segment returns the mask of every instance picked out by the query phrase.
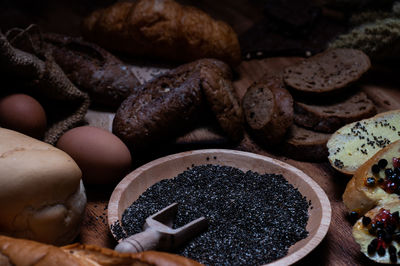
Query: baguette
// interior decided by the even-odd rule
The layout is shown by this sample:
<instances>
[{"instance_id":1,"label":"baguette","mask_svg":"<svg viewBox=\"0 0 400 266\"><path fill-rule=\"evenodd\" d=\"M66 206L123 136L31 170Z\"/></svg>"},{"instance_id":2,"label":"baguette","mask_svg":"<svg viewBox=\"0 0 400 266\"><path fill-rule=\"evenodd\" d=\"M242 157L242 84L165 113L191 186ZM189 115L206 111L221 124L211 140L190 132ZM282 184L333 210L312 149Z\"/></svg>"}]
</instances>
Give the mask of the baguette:
<instances>
[{"instance_id":1,"label":"baguette","mask_svg":"<svg viewBox=\"0 0 400 266\"><path fill-rule=\"evenodd\" d=\"M182 5L172 0L139 0L134 2L118 2L108 8L96 10L83 21L83 33L85 37L109 49L126 53L135 56L159 58L181 62L188 62L202 58L215 58L223 61L235 67L240 61L241 57L239 42L236 34L227 23L213 19L207 14L196 8Z\"/></svg>"},{"instance_id":2,"label":"baguette","mask_svg":"<svg viewBox=\"0 0 400 266\"><path fill-rule=\"evenodd\" d=\"M400 139L400 110L395 110L377 114L376 116L346 125L339 129L332 135L327 144L329 154L328 158L332 167L345 174L352 175L356 172L358 168L362 165L377 152L391 143Z\"/></svg>"},{"instance_id":3,"label":"baguette","mask_svg":"<svg viewBox=\"0 0 400 266\"><path fill-rule=\"evenodd\" d=\"M57 247L28 240L12 238L0 235L0 265L8 266L19 265L29 265L36 266L44 265L71 266L106 266L129 265L146 266L165 265L176 266L180 265L187 266L199 266L200 264L192 260L176 255L162 252L150 251L139 253L120 253L113 250L92 245L74 244L62 247Z\"/></svg>"}]
</instances>

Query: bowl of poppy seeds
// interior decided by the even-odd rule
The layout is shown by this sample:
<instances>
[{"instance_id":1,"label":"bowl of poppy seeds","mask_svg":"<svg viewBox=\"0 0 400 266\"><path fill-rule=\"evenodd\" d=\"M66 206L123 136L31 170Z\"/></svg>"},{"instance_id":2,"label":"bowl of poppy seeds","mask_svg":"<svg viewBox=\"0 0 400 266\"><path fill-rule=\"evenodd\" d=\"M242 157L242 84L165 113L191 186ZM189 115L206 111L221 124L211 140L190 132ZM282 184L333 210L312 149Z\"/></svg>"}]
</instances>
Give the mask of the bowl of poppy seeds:
<instances>
[{"instance_id":1,"label":"bowl of poppy seeds","mask_svg":"<svg viewBox=\"0 0 400 266\"><path fill-rule=\"evenodd\" d=\"M175 202L179 203L178 211L172 228L178 228L202 216L208 220L208 228L203 232L172 252L195 260L206 265L254 265L275 264L286 265L294 263L308 254L320 243L327 233L331 218L331 207L327 195L313 179L300 170L286 163L269 157L241 151L221 149L208 149L191 151L170 155L145 164L127 175L116 187L111 196L108 206L108 223L112 234L117 241L142 231L146 218Z\"/></svg>"}]
</instances>

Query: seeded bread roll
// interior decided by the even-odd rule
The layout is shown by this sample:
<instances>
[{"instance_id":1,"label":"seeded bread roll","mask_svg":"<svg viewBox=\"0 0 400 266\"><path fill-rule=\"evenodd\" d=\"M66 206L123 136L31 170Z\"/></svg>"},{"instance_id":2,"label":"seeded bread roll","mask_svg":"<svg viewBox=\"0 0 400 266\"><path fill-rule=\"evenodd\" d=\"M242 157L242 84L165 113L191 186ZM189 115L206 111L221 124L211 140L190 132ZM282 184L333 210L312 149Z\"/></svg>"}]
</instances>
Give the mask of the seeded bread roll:
<instances>
[{"instance_id":1,"label":"seeded bread roll","mask_svg":"<svg viewBox=\"0 0 400 266\"><path fill-rule=\"evenodd\" d=\"M236 34L227 23L215 20L199 9L189 6L184 6L172 0L140 0L132 2L118 2L108 8L96 10L83 21L83 33L85 37L109 49L127 53L134 56L151 57L183 62L188 62L202 58L216 58L234 66L238 64L241 58L239 42Z\"/></svg>"},{"instance_id":2,"label":"seeded bread roll","mask_svg":"<svg viewBox=\"0 0 400 266\"><path fill-rule=\"evenodd\" d=\"M309 95L313 95L331 92L345 87L351 83L358 80L371 66L368 56L359 50L351 49L333 49L309 58L295 65L287 67L284 71L284 79L285 83L297 92Z\"/></svg>"},{"instance_id":3,"label":"seeded bread roll","mask_svg":"<svg viewBox=\"0 0 400 266\"><path fill-rule=\"evenodd\" d=\"M378 206L366 213L364 217L360 218L353 227L353 237L360 246L361 251L370 259L376 262L388 264L395 263L399 263L400 259L398 253L400 249L400 239L395 236L400 233L398 228L399 222L398 216L400 209L400 202L398 199L397 201L388 203L382 206ZM370 228L375 227L378 221L382 223L385 229L380 232L384 233L379 233L381 237L378 236L378 231ZM393 231L388 227L394 227Z\"/></svg>"},{"instance_id":4,"label":"seeded bread roll","mask_svg":"<svg viewBox=\"0 0 400 266\"><path fill-rule=\"evenodd\" d=\"M0 128L0 233L16 237L32 239L37 241L59 245L71 243L78 234L86 203L86 196L81 179L82 173L72 158L62 151L48 144L11 130Z\"/></svg>"},{"instance_id":5,"label":"seeded bread roll","mask_svg":"<svg viewBox=\"0 0 400 266\"><path fill-rule=\"evenodd\" d=\"M324 105L309 104L297 101L294 102L294 120L296 124L319 132L332 133L344 125L361 119L368 118L376 114L376 109L372 101L367 98L366 94L362 92L357 93L339 101Z\"/></svg>"},{"instance_id":6,"label":"seeded bread roll","mask_svg":"<svg viewBox=\"0 0 400 266\"><path fill-rule=\"evenodd\" d=\"M88 92L94 104L108 107L117 108L125 98L133 92L134 88L141 85L134 74L130 71L130 67L105 50L94 44L86 42L81 39L63 35L46 33L43 37L46 44L51 51L54 58L57 63L72 82L81 90Z\"/></svg>"},{"instance_id":7,"label":"seeded bread roll","mask_svg":"<svg viewBox=\"0 0 400 266\"><path fill-rule=\"evenodd\" d=\"M383 206L388 202L395 202L399 200L399 196L400 190L395 190L400 183L394 179L392 183L392 174L390 175L385 174L385 169L391 169L392 173L394 173L396 167L400 167L400 162L396 164L392 158L400 158L400 141L395 141L395 142L387 146L379 151L360 167L349 182L343 195L343 202L349 211L355 211L361 215L377 205ZM387 165L383 167L384 161L378 162L381 160L385 160Z\"/></svg>"},{"instance_id":8,"label":"seeded bread roll","mask_svg":"<svg viewBox=\"0 0 400 266\"><path fill-rule=\"evenodd\" d=\"M0 236L0 265L8 266L19 265L46 265L69 266L111 266L115 265L150 266L164 265L179 266L200 266L201 264L181 256L162 252L150 251L139 253L119 253L113 250L91 245L74 244L62 247L61 248L29 240L17 239L4 236Z\"/></svg>"},{"instance_id":9,"label":"seeded bread roll","mask_svg":"<svg viewBox=\"0 0 400 266\"><path fill-rule=\"evenodd\" d=\"M322 161L326 160L328 153L327 149L326 144L329 139L331 134L317 132L300 127L293 124L290 128L287 135L282 148L285 154L290 157L297 160L306 161Z\"/></svg>"},{"instance_id":10,"label":"seeded bread roll","mask_svg":"<svg viewBox=\"0 0 400 266\"><path fill-rule=\"evenodd\" d=\"M400 139L400 110L396 110L377 114L376 116L346 125L339 129L332 135L327 144L329 154L328 158L332 167L345 174L352 175L356 172L358 168L362 165L377 152L391 143Z\"/></svg>"},{"instance_id":11,"label":"seeded bread roll","mask_svg":"<svg viewBox=\"0 0 400 266\"><path fill-rule=\"evenodd\" d=\"M285 89L281 77L272 77L261 83L257 83L248 88L244 96L242 105L246 121L254 135L260 143L269 146L273 146L279 144L293 121L293 100L291 94Z\"/></svg>"}]
</instances>

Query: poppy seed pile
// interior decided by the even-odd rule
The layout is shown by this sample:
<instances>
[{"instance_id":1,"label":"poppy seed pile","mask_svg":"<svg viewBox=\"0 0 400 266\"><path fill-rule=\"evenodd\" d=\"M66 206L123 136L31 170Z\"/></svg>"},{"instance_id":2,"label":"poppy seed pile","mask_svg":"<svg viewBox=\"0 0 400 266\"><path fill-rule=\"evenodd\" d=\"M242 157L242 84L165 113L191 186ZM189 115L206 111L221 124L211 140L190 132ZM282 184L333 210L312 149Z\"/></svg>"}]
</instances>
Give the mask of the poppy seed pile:
<instances>
[{"instance_id":1,"label":"poppy seed pile","mask_svg":"<svg viewBox=\"0 0 400 266\"><path fill-rule=\"evenodd\" d=\"M286 255L290 246L309 235L306 229L309 203L299 191L286 181L282 175L270 174L260 174L250 171L244 172L239 169L232 167L207 164L190 168L172 179L165 179L148 188L131 206L124 211L121 222L124 229L129 235L141 232L146 218L174 202L179 202L178 212L173 227L178 228L202 216L207 217L208 229L180 248L176 253L193 259L207 265L257 265L271 262Z\"/></svg>"}]
</instances>

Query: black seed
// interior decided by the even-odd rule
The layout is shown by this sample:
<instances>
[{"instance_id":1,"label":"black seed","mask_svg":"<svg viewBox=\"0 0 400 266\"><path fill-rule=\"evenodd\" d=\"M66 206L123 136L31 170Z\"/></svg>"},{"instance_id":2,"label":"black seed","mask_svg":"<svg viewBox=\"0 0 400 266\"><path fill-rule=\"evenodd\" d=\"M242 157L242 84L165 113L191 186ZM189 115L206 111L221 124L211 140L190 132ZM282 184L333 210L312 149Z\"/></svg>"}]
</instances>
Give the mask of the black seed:
<instances>
[{"instance_id":1,"label":"black seed","mask_svg":"<svg viewBox=\"0 0 400 266\"><path fill-rule=\"evenodd\" d=\"M380 178L376 181L380 184L382 184L384 181L384 179L382 178Z\"/></svg>"},{"instance_id":2,"label":"black seed","mask_svg":"<svg viewBox=\"0 0 400 266\"><path fill-rule=\"evenodd\" d=\"M146 218L163 208L174 202L179 202L178 212L173 227L179 227L201 216L205 216L209 222L208 229L180 248L176 252L181 255L188 257L208 265L255 265L266 264L286 255L290 246L309 235L306 229L308 218L309 201L300 192L286 181L282 175L268 174L260 174L250 171L244 172L236 168L216 165L203 165L194 167L171 179L163 180L147 189L122 215L122 225L126 232L130 235L141 231Z\"/></svg>"},{"instance_id":3,"label":"black seed","mask_svg":"<svg viewBox=\"0 0 400 266\"><path fill-rule=\"evenodd\" d=\"M393 239L398 242L400 242L400 232L396 232L393 236Z\"/></svg>"},{"instance_id":4,"label":"black seed","mask_svg":"<svg viewBox=\"0 0 400 266\"><path fill-rule=\"evenodd\" d=\"M394 174L399 175L400 175L400 167L396 167L395 169L394 167Z\"/></svg>"},{"instance_id":5,"label":"black seed","mask_svg":"<svg viewBox=\"0 0 400 266\"><path fill-rule=\"evenodd\" d=\"M390 234L386 232L385 232L382 237L383 241L388 244L392 242L392 238L391 234Z\"/></svg>"},{"instance_id":6,"label":"black seed","mask_svg":"<svg viewBox=\"0 0 400 266\"><path fill-rule=\"evenodd\" d=\"M377 251L378 255L380 256L384 256L386 252L384 248L383 248L381 245Z\"/></svg>"},{"instance_id":7,"label":"black seed","mask_svg":"<svg viewBox=\"0 0 400 266\"><path fill-rule=\"evenodd\" d=\"M376 223L376 227L379 228L383 228L384 227L384 223L381 221L377 221Z\"/></svg>"},{"instance_id":8,"label":"black seed","mask_svg":"<svg viewBox=\"0 0 400 266\"><path fill-rule=\"evenodd\" d=\"M371 224L371 229L370 227L369 232L372 236L373 235L376 233L376 224Z\"/></svg>"},{"instance_id":9,"label":"black seed","mask_svg":"<svg viewBox=\"0 0 400 266\"><path fill-rule=\"evenodd\" d=\"M380 159L378 162L378 166L382 169L383 169L388 165L388 161L385 159Z\"/></svg>"},{"instance_id":10,"label":"black seed","mask_svg":"<svg viewBox=\"0 0 400 266\"><path fill-rule=\"evenodd\" d=\"M394 218L398 224L399 222L399 211L394 212L392 214L392 218Z\"/></svg>"},{"instance_id":11,"label":"black seed","mask_svg":"<svg viewBox=\"0 0 400 266\"><path fill-rule=\"evenodd\" d=\"M379 173L381 168L377 165L379 164L374 164L371 169L374 174L375 174Z\"/></svg>"},{"instance_id":12,"label":"black seed","mask_svg":"<svg viewBox=\"0 0 400 266\"><path fill-rule=\"evenodd\" d=\"M368 216L363 216L362 222L364 226L368 226L371 222L371 218L367 217Z\"/></svg>"}]
</instances>

